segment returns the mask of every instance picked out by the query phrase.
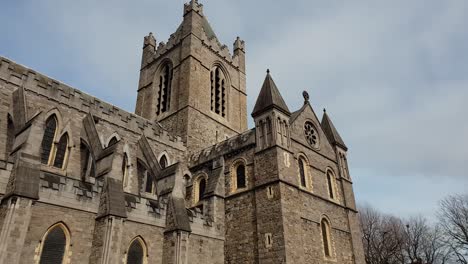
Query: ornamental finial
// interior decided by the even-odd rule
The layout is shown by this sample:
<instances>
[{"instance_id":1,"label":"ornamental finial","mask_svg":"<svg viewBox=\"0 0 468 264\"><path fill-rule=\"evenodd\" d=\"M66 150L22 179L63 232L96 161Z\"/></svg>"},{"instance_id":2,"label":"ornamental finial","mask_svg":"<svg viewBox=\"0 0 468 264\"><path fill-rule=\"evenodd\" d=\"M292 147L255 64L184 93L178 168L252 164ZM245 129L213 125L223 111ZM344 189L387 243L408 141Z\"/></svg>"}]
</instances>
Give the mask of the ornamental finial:
<instances>
[{"instance_id":1,"label":"ornamental finial","mask_svg":"<svg viewBox=\"0 0 468 264\"><path fill-rule=\"evenodd\" d=\"M308 92L304 90L302 94L304 98L304 102L305 104L309 102L309 96Z\"/></svg>"}]
</instances>

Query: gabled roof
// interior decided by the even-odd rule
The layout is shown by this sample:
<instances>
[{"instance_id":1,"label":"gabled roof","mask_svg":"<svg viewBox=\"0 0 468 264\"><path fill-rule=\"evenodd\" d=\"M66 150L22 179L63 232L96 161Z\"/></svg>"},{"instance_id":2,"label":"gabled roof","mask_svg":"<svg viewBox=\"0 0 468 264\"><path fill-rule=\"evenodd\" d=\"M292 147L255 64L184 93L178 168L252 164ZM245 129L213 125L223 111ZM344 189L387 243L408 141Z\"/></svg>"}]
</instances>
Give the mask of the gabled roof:
<instances>
[{"instance_id":1,"label":"gabled roof","mask_svg":"<svg viewBox=\"0 0 468 264\"><path fill-rule=\"evenodd\" d=\"M335 145L335 144L341 147L345 150L347 150L348 149L343 140L339 134L337 130L333 124L326 111L324 109L323 119L322 117L321 125L324 132L331 144Z\"/></svg>"},{"instance_id":2,"label":"gabled roof","mask_svg":"<svg viewBox=\"0 0 468 264\"><path fill-rule=\"evenodd\" d=\"M291 114L285 102L271 76L268 69L267 74L264 82L256 102L252 115L254 117L270 109L275 108L283 112L288 115Z\"/></svg>"}]
</instances>

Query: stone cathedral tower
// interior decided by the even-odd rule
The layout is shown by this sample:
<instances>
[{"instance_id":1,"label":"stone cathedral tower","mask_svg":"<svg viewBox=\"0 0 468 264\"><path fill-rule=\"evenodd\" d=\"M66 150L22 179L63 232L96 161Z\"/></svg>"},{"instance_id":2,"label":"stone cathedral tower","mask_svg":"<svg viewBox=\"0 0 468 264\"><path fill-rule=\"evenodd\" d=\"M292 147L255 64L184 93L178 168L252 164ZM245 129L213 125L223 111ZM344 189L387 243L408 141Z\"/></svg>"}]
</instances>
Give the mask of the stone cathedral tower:
<instances>
[{"instance_id":1,"label":"stone cathedral tower","mask_svg":"<svg viewBox=\"0 0 468 264\"><path fill-rule=\"evenodd\" d=\"M216 143L247 130L246 95L245 59L244 41L237 38L234 43L232 56L227 46L220 43L203 12L203 6L196 1L192 1L184 6L183 22L171 36L167 43L161 42L157 45L155 37L151 34L145 38L144 43L137 102L135 113L148 119L160 122L163 127L182 138L187 145L191 152Z\"/></svg>"},{"instance_id":2,"label":"stone cathedral tower","mask_svg":"<svg viewBox=\"0 0 468 264\"><path fill-rule=\"evenodd\" d=\"M128 112L0 56L0 264L38 263L116 264L238 264L243 263L266 264L365 264L351 175L347 163L348 149L328 113L324 113L320 122L306 92L303 93L305 103L292 112L285 101L268 70L251 115L255 123L255 128L247 129L245 55L244 42L237 37L231 53L225 45L220 44L198 1L193 0L184 5L182 23L166 43L157 41L151 33L145 37L135 114Z\"/></svg>"}]
</instances>

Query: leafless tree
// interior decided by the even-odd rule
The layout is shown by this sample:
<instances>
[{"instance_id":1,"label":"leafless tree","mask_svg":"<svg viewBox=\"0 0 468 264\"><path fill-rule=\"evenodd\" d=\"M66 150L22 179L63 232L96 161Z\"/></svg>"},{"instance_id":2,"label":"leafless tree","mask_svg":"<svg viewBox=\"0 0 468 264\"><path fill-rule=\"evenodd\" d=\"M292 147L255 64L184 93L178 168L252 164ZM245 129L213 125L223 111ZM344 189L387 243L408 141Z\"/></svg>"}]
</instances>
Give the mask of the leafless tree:
<instances>
[{"instance_id":1,"label":"leafless tree","mask_svg":"<svg viewBox=\"0 0 468 264\"><path fill-rule=\"evenodd\" d=\"M458 263L467 264L468 262L468 195L453 195L444 199L440 202L438 215L440 223L445 235L446 241L453 252L454 257Z\"/></svg>"},{"instance_id":2,"label":"leafless tree","mask_svg":"<svg viewBox=\"0 0 468 264\"><path fill-rule=\"evenodd\" d=\"M370 207L361 208L360 218L363 232L363 240L366 260L367 264L403 264L402 253L403 238L402 227L402 222L397 218L383 214Z\"/></svg>"},{"instance_id":3,"label":"leafless tree","mask_svg":"<svg viewBox=\"0 0 468 264\"><path fill-rule=\"evenodd\" d=\"M443 234L441 228L438 226L429 225L426 219L420 216L418 217L413 217L405 221L404 240L403 250L405 258L407 259L405 263L440 264L448 263L450 250L446 246L443 239Z\"/></svg>"}]
</instances>

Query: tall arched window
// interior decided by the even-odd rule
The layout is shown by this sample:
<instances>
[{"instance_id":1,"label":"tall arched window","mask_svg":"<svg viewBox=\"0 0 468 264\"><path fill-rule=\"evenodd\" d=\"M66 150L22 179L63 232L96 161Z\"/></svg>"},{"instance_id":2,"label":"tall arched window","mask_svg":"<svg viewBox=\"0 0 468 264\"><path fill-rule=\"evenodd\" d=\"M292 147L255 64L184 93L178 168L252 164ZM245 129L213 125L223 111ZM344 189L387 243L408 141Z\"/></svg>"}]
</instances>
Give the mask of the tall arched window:
<instances>
[{"instance_id":1,"label":"tall arched window","mask_svg":"<svg viewBox=\"0 0 468 264\"><path fill-rule=\"evenodd\" d=\"M127 256L126 263L129 264L142 264L146 263L145 259L147 255L147 249L145 244L143 240L139 237L137 237L131 242L127 252Z\"/></svg>"},{"instance_id":2,"label":"tall arched window","mask_svg":"<svg viewBox=\"0 0 468 264\"><path fill-rule=\"evenodd\" d=\"M67 154L68 150L68 135L66 132L60 139L57 145L56 150L55 157L54 161L53 166L59 168L63 168L65 164Z\"/></svg>"},{"instance_id":3,"label":"tall arched window","mask_svg":"<svg viewBox=\"0 0 468 264\"><path fill-rule=\"evenodd\" d=\"M211 79L211 110L217 114L223 116L221 117L226 117L226 93L227 85L226 78L223 72L219 66L215 66L212 70L210 75Z\"/></svg>"},{"instance_id":4,"label":"tall arched window","mask_svg":"<svg viewBox=\"0 0 468 264\"><path fill-rule=\"evenodd\" d=\"M156 191L155 185L154 178L150 172L148 171L146 171L145 174L145 191L146 193L155 194L155 189Z\"/></svg>"},{"instance_id":5,"label":"tall arched window","mask_svg":"<svg viewBox=\"0 0 468 264\"><path fill-rule=\"evenodd\" d=\"M332 257L331 237L330 230L330 224L327 219L323 218L321 222L321 229L323 245L325 257L329 258Z\"/></svg>"},{"instance_id":6,"label":"tall arched window","mask_svg":"<svg viewBox=\"0 0 468 264\"><path fill-rule=\"evenodd\" d=\"M163 155L160 159L159 163L160 163L161 168L164 169L168 166L168 161L166 155Z\"/></svg>"},{"instance_id":7,"label":"tall arched window","mask_svg":"<svg viewBox=\"0 0 468 264\"><path fill-rule=\"evenodd\" d=\"M327 178L327 184L329 196L331 199L335 199L336 196L334 186L334 176L333 174L329 169L326 174Z\"/></svg>"},{"instance_id":8,"label":"tall arched window","mask_svg":"<svg viewBox=\"0 0 468 264\"><path fill-rule=\"evenodd\" d=\"M9 115L8 114L7 121L7 139L5 143L6 145L5 154L6 152L6 157L8 160L8 157L12 150L15 137L15 129L12 117Z\"/></svg>"},{"instance_id":9,"label":"tall arched window","mask_svg":"<svg viewBox=\"0 0 468 264\"><path fill-rule=\"evenodd\" d=\"M124 189L128 184L128 157L127 153L124 153L122 163L122 179Z\"/></svg>"},{"instance_id":10,"label":"tall arched window","mask_svg":"<svg viewBox=\"0 0 468 264\"><path fill-rule=\"evenodd\" d=\"M206 189L206 180L205 178L201 178L198 185L198 201L202 200L203 197Z\"/></svg>"},{"instance_id":11,"label":"tall arched window","mask_svg":"<svg viewBox=\"0 0 468 264\"><path fill-rule=\"evenodd\" d=\"M59 264L63 263L67 253L70 242L69 241L69 232L63 224L59 223L51 227L46 233L43 238L41 242L40 257L40 264Z\"/></svg>"},{"instance_id":12,"label":"tall arched window","mask_svg":"<svg viewBox=\"0 0 468 264\"><path fill-rule=\"evenodd\" d=\"M267 117L266 120L266 137L265 135L266 144L267 146L271 145L272 141L272 121L270 117Z\"/></svg>"},{"instance_id":13,"label":"tall arched window","mask_svg":"<svg viewBox=\"0 0 468 264\"><path fill-rule=\"evenodd\" d=\"M57 125L57 119L55 115L52 115L46 120L44 133L41 145L41 162L44 164L50 164L50 162L54 147L54 139L56 135Z\"/></svg>"},{"instance_id":14,"label":"tall arched window","mask_svg":"<svg viewBox=\"0 0 468 264\"><path fill-rule=\"evenodd\" d=\"M245 164L239 164L236 169L236 188L238 189L245 188L246 186L246 169L244 165Z\"/></svg>"},{"instance_id":15,"label":"tall arched window","mask_svg":"<svg viewBox=\"0 0 468 264\"><path fill-rule=\"evenodd\" d=\"M299 167L300 181L301 186L303 187L307 187L307 182L306 177L307 172L306 163L303 157L299 157L298 163Z\"/></svg>"},{"instance_id":16,"label":"tall arched window","mask_svg":"<svg viewBox=\"0 0 468 264\"><path fill-rule=\"evenodd\" d=\"M170 110L171 85L172 83L172 68L170 64L171 63L166 63L161 69L159 76L159 84L157 104L156 114L158 115Z\"/></svg>"}]
</instances>

